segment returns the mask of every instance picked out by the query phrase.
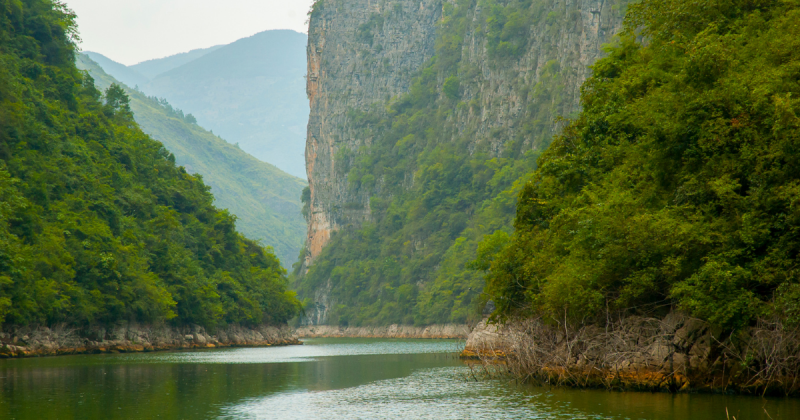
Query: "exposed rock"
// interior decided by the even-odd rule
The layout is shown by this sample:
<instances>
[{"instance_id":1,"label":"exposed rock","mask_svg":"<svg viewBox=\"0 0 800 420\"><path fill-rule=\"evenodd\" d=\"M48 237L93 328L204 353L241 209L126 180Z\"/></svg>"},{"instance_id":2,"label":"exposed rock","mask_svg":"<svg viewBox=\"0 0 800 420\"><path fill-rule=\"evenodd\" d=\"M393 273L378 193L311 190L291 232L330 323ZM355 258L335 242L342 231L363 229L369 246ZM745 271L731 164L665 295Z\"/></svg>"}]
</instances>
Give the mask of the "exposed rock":
<instances>
[{"instance_id":1,"label":"exposed rock","mask_svg":"<svg viewBox=\"0 0 800 420\"><path fill-rule=\"evenodd\" d=\"M124 323L111 328L94 327L83 330L69 329L63 326L32 328L22 328L0 335L0 358L62 355L67 354L135 352L178 349L225 347L241 346L252 347L302 344L288 327L260 326L252 329L239 326L230 326L223 330L216 331L216 335L209 335L203 327L193 326L178 328L162 326L158 327Z\"/></svg>"},{"instance_id":2,"label":"exposed rock","mask_svg":"<svg viewBox=\"0 0 800 420\"><path fill-rule=\"evenodd\" d=\"M351 223L359 223L369 216L369 210L364 208L347 212L337 211L341 204L351 201L363 201L364 197L354 196L348 192L346 177L337 176L334 155L340 147L356 148L370 140L343 134L342 129L347 123L348 113L351 109L365 111L372 105L407 91L414 72L433 56L437 22L441 16L441 0L402 0L387 2L368 0L326 0L319 10L311 16L309 28L307 90L311 107L307 136L306 159L311 195L307 248L307 263L316 257L330 238L331 232ZM368 39L358 34L368 29L372 35ZM374 26L364 27L372 21L376 21Z\"/></svg>"},{"instance_id":3,"label":"exposed rock","mask_svg":"<svg viewBox=\"0 0 800 420\"><path fill-rule=\"evenodd\" d=\"M354 152L374 141L352 118L352 111L382 110L388 99L407 92L414 77L434 55L438 25L442 20L443 4L449 0L399 0L390 2L370 0L326 0L318 3L310 18L309 29L307 90L311 108L307 136L306 157L311 197L309 208L306 258L301 275L329 242L332 232L343 229L356 229L371 219L370 198L374 192L349 188L346 168L337 167L336 155L347 150ZM553 23L548 18L532 22L524 50L515 59L501 65L490 59L485 31L481 26L481 1L470 6L464 31L460 62L463 69L460 97L461 105L454 109L451 118L460 135L467 130L473 143L491 143L491 152L499 156L510 142L525 138L522 148L541 149L563 124L556 119L579 110L580 87L591 71L589 66L604 55L602 48L621 27L624 9L617 3L600 0L564 0L540 3L542 16L571 16ZM538 121L548 138L529 138L524 135L533 108L553 108L552 101L534 102L538 83L551 83L553 70L558 73L557 90L565 105L545 121ZM337 304L330 299L331 284L323 282L311 297L314 302L308 309L303 323L320 325L327 322L328 312ZM413 187L416 168L411 166L404 175L404 186Z\"/></svg>"},{"instance_id":4,"label":"exposed rock","mask_svg":"<svg viewBox=\"0 0 800 420\"><path fill-rule=\"evenodd\" d=\"M418 327L407 325L402 325L394 324L389 326L365 327L345 327L321 325L300 327L296 331L296 335L303 338L332 337L375 338L450 338L461 339L466 338L470 331L468 325L456 324L433 325L425 327Z\"/></svg>"},{"instance_id":5,"label":"exposed rock","mask_svg":"<svg viewBox=\"0 0 800 420\"><path fill-rule=\"evenodd\" d=\"M518 320L501 325L493 325L484 320L469 333L462 357L469 359L480 359L488 363L498 359L504 359L504 368L522 377L539 379L544 382L579 386L603 386L611 388L682 391L726 391L759 392L767 390L789 394L800 392L797 375L800 370L800 330L786 328L779 323L762 323L739 333L734 337L715 334L706 322L675 312L660 320L633 316L610 322L607 326L587 325L577 327L546 323L538 319Z\"/></svg>"}]
</instances>

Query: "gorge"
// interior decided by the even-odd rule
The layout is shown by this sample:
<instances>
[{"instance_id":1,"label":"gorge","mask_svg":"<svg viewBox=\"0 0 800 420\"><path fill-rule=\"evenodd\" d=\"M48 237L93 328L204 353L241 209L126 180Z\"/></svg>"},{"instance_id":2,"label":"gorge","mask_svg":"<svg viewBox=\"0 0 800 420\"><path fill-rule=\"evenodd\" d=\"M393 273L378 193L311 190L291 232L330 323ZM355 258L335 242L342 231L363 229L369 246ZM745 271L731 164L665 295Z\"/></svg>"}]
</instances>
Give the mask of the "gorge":
<instances>
[{"instance_id":1,"label":"gorge","mask_svg":"<svg viewBox=\"0 0 800 420\"><path fill-rule=\"evenodd\" d=\"M604 54L602 48L621 27L625 4L602 1L479 1L317 1L310 15L308 58L308 91L311 107L306 154L310 187L306 201L309 230L301 266L297 267L295 286L308 303L305 323L358 325L466 323L484 302L481 274L464 267L474 256L482 236L500 230L510 233L517 192L528 173L535 168L535 159L564 124L558 117L575 115L579 110L580 86L590 73L589 66Z\"/></svg>"}]
</instances>

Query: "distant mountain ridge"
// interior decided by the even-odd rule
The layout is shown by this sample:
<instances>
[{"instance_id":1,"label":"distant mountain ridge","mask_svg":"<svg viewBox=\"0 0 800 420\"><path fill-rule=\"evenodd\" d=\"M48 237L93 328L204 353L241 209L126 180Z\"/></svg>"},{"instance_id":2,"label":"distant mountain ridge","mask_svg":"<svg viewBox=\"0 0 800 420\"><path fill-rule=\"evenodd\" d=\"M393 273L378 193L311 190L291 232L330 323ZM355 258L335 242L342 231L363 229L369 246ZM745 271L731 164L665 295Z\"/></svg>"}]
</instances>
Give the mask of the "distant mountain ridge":
<instances>
[{"instance_id":1,"label":"distant mountain ridge","mask_svg":"<svg viewBox=\"0 0 800 420\"><path fill-rule=\"evenodd\" d=\"M130 66L129 68L136 71L148 79L152 79L163 73L186 64L199 58L224 46L225 45L218 45L208 48L191 50L191 51L162 58L149 60Z\"/></svg>"},{"instance_id":2,"label":"distant mountain ridge","mask_svg":"<svg viewBox=\"0 0 800 420\"><path fill-rule=\"evenodd\" d=\"M200 124L232 143L238 143L244 151L297 177L306 178L305 161L305 139L309 110L305 87L307 35L289 30L270 30L226 45L197 50L160 59L151 60L131 66L125 66L97 53L88 53L107 73L131 87L137 86L148 95L165 98L172 104L194 115Z\"/></svg>"},{"instance_id":3,"label":"distant mountain ridge","mask_svg":"<svg viewBox=\"0 0 800 420\"><path fill-rule=\"evenodd\" d=\"M306 227L301 211L300 194L306 185L305 181L285 173L273 166L257 159L199 126L190 122L191 118L186 118L182 112L172 108L166 101L160 102L126 86L135 119L143 131L164 144L167 149L175 155L177 164L185 167L189 172L202 175L205 183L210 186L215 198L215 205L228 210L238 217L237 229L249 238L261 241L263 245L273 247L284 266L291 266L303 245ZM89 71L99 89L104 89L113 83L121 83L108 74L86 54L79 54L76 59L77 68Z\"/></svg>"}]
</instances>

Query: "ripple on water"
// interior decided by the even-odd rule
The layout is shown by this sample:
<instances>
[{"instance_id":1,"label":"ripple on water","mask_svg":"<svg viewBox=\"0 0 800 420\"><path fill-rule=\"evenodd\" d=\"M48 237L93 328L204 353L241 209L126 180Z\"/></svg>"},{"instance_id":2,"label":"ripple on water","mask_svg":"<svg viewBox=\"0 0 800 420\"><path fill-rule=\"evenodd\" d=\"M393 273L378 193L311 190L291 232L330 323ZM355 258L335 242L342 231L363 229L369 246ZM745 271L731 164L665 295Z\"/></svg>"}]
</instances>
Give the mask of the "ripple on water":
<instances>
[{"instance_id":1,"label":"ripple on water","mask_svg":"<svg viewBox=\"0 0 800 420\"><path fill-rule=\"evenodd\" d=\"M407 377L378 381L352 388L315 392L301 392L282 394L251 400L223 409L220 420L259 419L306 419L310 418L343 419L347 418L380 419L415 418L458 419L578 419L595 420L620 418L588 414L572 408L567 404L550 397L546 391L539 394L523 396L493 382L467 382L465 368L432 368L418 371Z\"/></svg>"},{"instance_id":2,"label":"ripple on water","mask_svg":"<svg viewBox=\"0 0 800 420\"><path fill-rule=\"evenodd\" d=\"M283 363L311 361L321 357L342 356L407 354L458 353L463 349L463 342L456 340L397 340L351 339L340 340L330 339L307 339L304 345L260 348L242 348L163 353L137 354L126 355L127 362L148 363L244 364Z\"/></svg>"}]
</instances>

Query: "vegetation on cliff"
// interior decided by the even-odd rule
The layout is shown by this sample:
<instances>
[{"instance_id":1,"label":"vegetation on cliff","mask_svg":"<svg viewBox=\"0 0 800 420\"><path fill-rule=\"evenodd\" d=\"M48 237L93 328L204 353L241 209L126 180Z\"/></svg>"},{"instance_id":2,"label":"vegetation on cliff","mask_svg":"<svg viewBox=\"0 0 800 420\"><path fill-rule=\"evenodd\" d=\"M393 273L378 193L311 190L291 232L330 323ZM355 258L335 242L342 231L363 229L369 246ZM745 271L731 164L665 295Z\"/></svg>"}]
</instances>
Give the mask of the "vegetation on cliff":
<instances>
[{"instance_id":1,"label":"vegetation on cliff","mask_svg":"<svg viewBox=\"0 0 800 420\"><path fill-rule=\"evenodd\" d=\"M800 45L800 2L793 0L715 0L700 2L645 0L629 8L626 29L607 57L594 65L594 75L583 85L582 113L538 160L539 168L521 192L512 240L496 254L497 243L487 243L478 264L489 269L487 292L495 299L500 317L520 313L575 320L604 316L607 310L655 313L677 307L728 331L751 325L757 318L775 316L790 325L800 323L800 235Z\"/></svg>"},{"instance_id":2,"label":"vegetation on cliff","mask_svg":"<svg viewBox=\"0 0 800 420\"><path fill-rule=\"evenodd\" d=\"M309 300L330 283L330 299L337 304L330 309L328 323L353 325L403 323L407 324L460 323L479 315L484 301L482 274L468 267L483 236L497 231L499 236L511 234L517 195L535 164L539 151L550 142L552 122L559 116L571 113L571 102L562 96L564 70L553 59L530 81L511 73L507 76L525 92L524 116L508 122L511 127L494 129L490 134L481 133L479 97L464 94L468 91L479 92L484 72L464 59L465 39L473 35L488 46L489 66L500 68L517 64L530 36L529 28L535 25L574 26L576 13L560 1L481 1L482 10L471 0L443 4L444 16L437 30L436 56L427 63L413 81L409 92L365 112L351 110L347 123L360 137L371 139L371 144L357 149L340 148L334 159L339 177L346 178L351 193L369 196L370 221L358 227L348 227L336 233L305 275L300 275L295 282L299 295ZM374 17L356 33L362 43L371 47L371 33L385 18ZM456 125L456 112L476 112L469 126ZM328 4L318 1L310 14L321 13ZM359 210L364 206L357 202L345 205ZM543 54L557 55L545 47Z\"/></svg>"},{"instance_id":3,"label":"vegetation on cliff","mask_svg":"<svg viewBox=\"0 0 800 420\"><path fill-rule=\"evenodd\" d=\"M214 205L227 210L237 217L237 229L247 237L261 242L274 248L274 252L284 264L293 262L303 246L307 226L301 213L301 192L306 185L305 181L285 173L272 165L258 160L241 149L199 126L193 116L175 108L165 100L147 96L141 92L122 85L130 98L130 106L136 121L144 132L162 143L175 156L176 164L185 167L188 172L201 175L215 197ZM77 63L79 69L88 70L98 88L106 88L117 81L84 54L78 54Z\"/></svg>"},{"instance_id":4,"label":"vegetation on cliff","mask_svg":"<svg viewBox=\"0 0 800 420\"><path fill-rule=\"evenodd\" d=\"M128 97L118 86L108 89L104 99L90 77L75 68L75 17L62 3L49 0L0 0L0 320L13 325L65 323L74 325L125 320L156 322L195 323L211 328L227 323L279 323L296 314L296 299L286 288L284 271L275 255L235 232L235 217L212 206L213 197L200 178L175 165L175 158L163 145L144 134L133 120Z\"/></svg>"}]
</instances>

